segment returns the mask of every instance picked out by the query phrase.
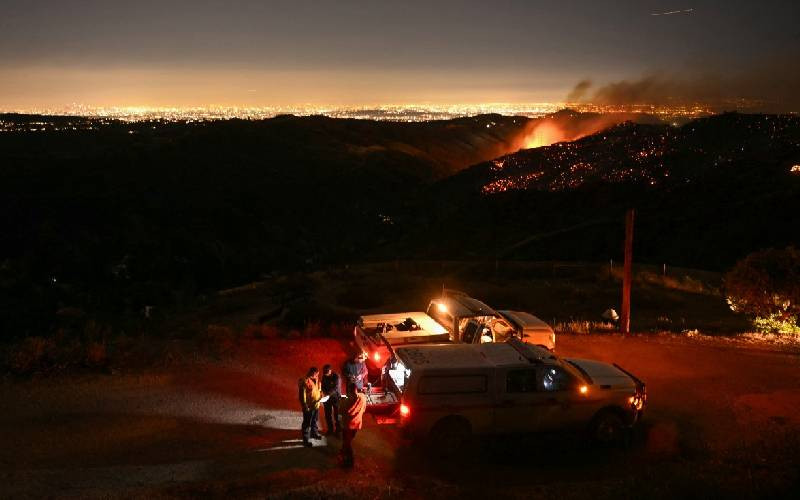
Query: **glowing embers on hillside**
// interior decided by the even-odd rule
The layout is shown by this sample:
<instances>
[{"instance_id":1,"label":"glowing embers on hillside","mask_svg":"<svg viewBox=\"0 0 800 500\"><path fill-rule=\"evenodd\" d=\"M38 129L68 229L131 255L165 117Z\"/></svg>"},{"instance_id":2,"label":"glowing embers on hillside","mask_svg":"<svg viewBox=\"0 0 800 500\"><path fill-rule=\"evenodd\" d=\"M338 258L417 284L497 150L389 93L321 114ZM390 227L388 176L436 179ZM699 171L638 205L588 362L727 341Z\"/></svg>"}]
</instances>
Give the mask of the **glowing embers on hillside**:
<instances>
[{"instance_id":1,"label":"glowing embers on hillside","mask_svg":"<svg viewBox=\"0 0 800 500\"><path fill-rule=\"evenodd\" d=\"M536 172L519 175L500 178L483 186L482 189L482 195L495 194L508 191L517 190L524 190L530 188L532 183L539 179L544 175L543 171Z\"/></svg>"}]
</instances>

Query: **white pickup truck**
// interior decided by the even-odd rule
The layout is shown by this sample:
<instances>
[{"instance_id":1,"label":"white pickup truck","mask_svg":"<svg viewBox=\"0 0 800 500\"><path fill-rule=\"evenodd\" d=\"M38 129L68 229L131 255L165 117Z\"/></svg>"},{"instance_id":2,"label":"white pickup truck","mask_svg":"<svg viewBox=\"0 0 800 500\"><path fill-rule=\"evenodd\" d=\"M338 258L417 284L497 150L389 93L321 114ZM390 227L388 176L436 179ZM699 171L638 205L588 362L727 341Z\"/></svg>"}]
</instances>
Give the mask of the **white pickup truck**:
<instances>
[{"instance_id":1,"label":"white pickup truck","mask_svg":"<svg viewBox=\"0 0 800 500\"><path fill-rule=\"evenodd\" d=\"M360 318L354 329L354 340L359 349L368 354L367 364L373 379L380 376L387 362L392 359L394 347L407 344L455 342L472 344L490 342L502 342L515 336L524 342L543 346L550 350L555 350L555 333L551 327L530 313L505 310L497 311L480 301L460 292L447 291L441 297L431 300L426 312L407 312L366 315Z\"/></svg>"},{"instance_id":2,"label":"white pickup truck","mask_svg":"<svg viewBox=\"0 0 800 500\"><path fill-rule=\"evenodd\" d=\"M442 451L458 448L470 435L526 433L567 429L584 430L597 442L609 444L617 441L640 419L647 400L645 384L633 375L618 366L597 361L556 357L551 351L514 339L503 343L418 345L401 346L396 349L396 361L390 370L386 390L370 395L370 411L385 413L379 422L398 424L410 437L429 437Z\"/></svg>"}]
</instances>

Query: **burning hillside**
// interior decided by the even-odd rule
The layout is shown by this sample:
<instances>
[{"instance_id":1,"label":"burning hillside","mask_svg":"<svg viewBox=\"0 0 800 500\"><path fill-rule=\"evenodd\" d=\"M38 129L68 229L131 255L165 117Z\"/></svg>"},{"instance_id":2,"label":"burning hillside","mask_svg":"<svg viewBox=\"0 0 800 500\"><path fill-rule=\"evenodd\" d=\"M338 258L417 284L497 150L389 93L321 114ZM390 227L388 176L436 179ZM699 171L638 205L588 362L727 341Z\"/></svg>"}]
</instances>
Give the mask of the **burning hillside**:
<instances>
[{"instance_id":1,"label":"burning hillside","mask_svg":"<svg viewBox=\"0 0 800 500\"><path fill-rule=\"evenodd\" d=\"M641 113L614 113L606 114L582 113L569 110L565 110L540 119L531 121L526 127L517 142L518 149L532 149L547 146L561 142L573 141L627 121L639 123L660 123L657 118Z\"/></svg>"},{"instance_id":2,"label":"burning hillside","mask_svg":"<svg viewBox=\"0 0 800 500\"><path fill-rule=\"evenodd\" d=\"M758 148L790 149L797 144L797 119L790 116L752 115L733 115L698 121L680 128L662 125L621 124L573 142L562 141L549 145L543 144L539 149L522 151L496 159L489 165L481 190L484 196L514 190L562 191L577 188L592 182L611 183L630 183L652 186L678 182L689 182L703 168L718 168L751 158ZM708 140L703 136L707 128L729 127L728 141ZM541 136L529 135L534 140L545 139L557 129L553 122L543 122L533 130L543 129ZM694 168L685 171L680 167L682 155L692 154L697 159ZM608 122L600 118L583 124L585 132ZM572 129L561 136L568 137L579 129ZM740 146L749 142L750 148Z\"/></svg>"}]
</instances>

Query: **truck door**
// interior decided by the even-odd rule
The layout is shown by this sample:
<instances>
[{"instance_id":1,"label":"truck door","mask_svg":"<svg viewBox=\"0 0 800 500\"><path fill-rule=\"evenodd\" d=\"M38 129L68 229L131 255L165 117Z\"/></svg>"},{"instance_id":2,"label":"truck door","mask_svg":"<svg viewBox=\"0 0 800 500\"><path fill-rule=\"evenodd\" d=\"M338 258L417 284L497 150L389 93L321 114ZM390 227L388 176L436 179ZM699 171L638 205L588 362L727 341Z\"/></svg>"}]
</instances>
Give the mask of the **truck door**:
<instances>
[{"instance_id":1,"label":"truck door","mask_svg":"<svg viewBox=\"0 0 800 500\"><path fill-rule=\"evenodd\" d=\"M537 369L537 390L543 397L544 403L539 410L539 430L545 431L565 429L586 423L586 418L583 414L587 404L591 404L591 396L580 392L580 381L575 379L561 367L553 365L544 365Z\"/></svg>"},{"instance_id":2,"label":"truck door","mask_svg":"<svg viewBox=\"0 0 800 500\"><path fill-rule=\"evenodd\" d=\"M397 423L399 417L398 413L403 390L407 377L405 367L400 359L396 359L384 365L384 373L382 378L383 384L380 386L374 386L367 384L364 389L364 393L367 399L367 405L366 412L373 415L377 423L382 424L393 424Z\"/></svg>"},{"instance_id":3,"label":"truck door","mask_svg":"<svg viewBox=\"0 0 800 500\"><path fill-rule=\"evenodd\" d=\"M541 411L549 395L537 390L538 373L535 367L508 369L499 374L497 381L497 403L495 409L495 420L496 428L499 432L516 433L538 431Z\"/></svg>"}]
</instances>

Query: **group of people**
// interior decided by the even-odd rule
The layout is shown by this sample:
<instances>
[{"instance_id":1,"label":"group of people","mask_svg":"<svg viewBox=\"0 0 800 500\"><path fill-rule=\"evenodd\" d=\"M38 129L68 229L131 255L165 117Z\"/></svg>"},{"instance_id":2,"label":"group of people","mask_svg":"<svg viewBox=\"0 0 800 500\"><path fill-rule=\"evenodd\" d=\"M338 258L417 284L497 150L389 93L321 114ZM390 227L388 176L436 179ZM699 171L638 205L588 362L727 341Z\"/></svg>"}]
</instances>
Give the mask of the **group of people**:
<instances>
[{"instance_id":1,"label":"group of people","mask_svg":"<svg viewBox=\"0 0 800 500\"><path fill-rule=\"evenodd\" d=\"M303 445L307 447L313 447L312 440L322 439L318 426L318 416L320 404L325 410L326 435L342 435L342 448L341 453L343 465L352 467L354 462L352 446L352 442L358 430L362 428L363 415L367 405L366 397L362 392L367 379L366 355L360 351L343 365L342 373L346 386L346 394L342 396L340 376L334 372L329 364L323 366L321 378L318 367L311 367L304 378L299 380L299 398L303 415L303 419L301 428Z\"/></svg>"}]
</instances>

